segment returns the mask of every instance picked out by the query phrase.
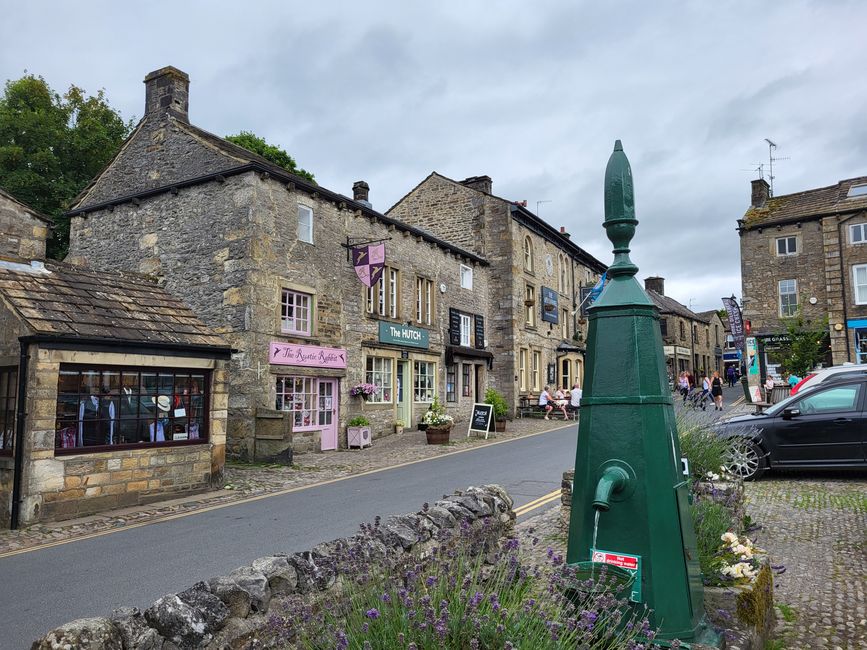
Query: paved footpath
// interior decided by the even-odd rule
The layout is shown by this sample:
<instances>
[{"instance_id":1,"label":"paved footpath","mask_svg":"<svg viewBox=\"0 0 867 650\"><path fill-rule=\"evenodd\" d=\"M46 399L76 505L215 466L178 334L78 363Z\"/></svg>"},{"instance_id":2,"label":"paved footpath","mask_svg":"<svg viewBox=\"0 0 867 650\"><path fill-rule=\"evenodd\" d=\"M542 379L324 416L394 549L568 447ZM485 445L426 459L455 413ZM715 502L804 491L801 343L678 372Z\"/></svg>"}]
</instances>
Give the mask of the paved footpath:
<instances>
[{"instance_id":1,"label":"paved footpath","mask_svg":"<svg viewBox=\"0 0 867 650\"><path fill-rule=\"evenodd\" d=\"M776 474L759 481L747 484L748 513L763 529L753 534L759 546L767 549L773 562L784 565L787 571L775 578L775 599L777 603L777 637L788 650L804 650L817 648L859 650L867 649L867 473L815 472Z\"/></svg>"},{"instance_id":2,"label":"paved footpath","mask_svg":"<svg viewBox=\"0 0 867 650\"><path fill-rule=\"evenodd\" d=\"M507 422L507 432L491 434L486 442L482 436L467 437L465 423L453 427L450 445L427 445L424 432L410 431L378 439L368 448L296 455L292 466L229 463L226 468L224 489L143 506L132 507L81 518L54 523L39 524L17 531L0 530L0 556L72 539L83 538L109 530L146 524L209 508L217 507L251 498L288 491L385 468L449 454L481 446L533 435L576 423L559 420L547 421L540 418L527 418Z\"/></svg>"}]
</instances>

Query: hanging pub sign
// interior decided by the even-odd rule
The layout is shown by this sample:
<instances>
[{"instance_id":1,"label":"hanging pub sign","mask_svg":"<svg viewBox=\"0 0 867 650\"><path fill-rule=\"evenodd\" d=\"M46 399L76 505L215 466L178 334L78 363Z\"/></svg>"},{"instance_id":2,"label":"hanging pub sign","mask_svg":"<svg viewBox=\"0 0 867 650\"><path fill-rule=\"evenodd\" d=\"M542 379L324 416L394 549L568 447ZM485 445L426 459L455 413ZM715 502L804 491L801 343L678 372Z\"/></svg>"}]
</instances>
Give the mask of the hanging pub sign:
<instances>
[{"instance_id":1,"label":"hanging pub sign","mask_svg":"<svg viewBox=\"0 0 867 650\"><path fill-rule=\"evenodd\" d=\"M548 363L547 366L547 382L549 385L553 385L557 383L557 363Z\"/></svg>"},{"instance_id":2,"label":"hanging pub sign","mask_svg":"<svg viewBox=\"0 0 867 650\"><path fill-rule=\"evenodd\" d=\"M359 246L351 248L352 256L352 260L355 271L360 280L365 286L370 287L377 283L382 276L384 268L385 258L385 243L378 244Z\"/></svg>"},{"instance_id":3,"label":"hanging pub sign","mask_svg":"<svg viewBox=\"0 0 867 650\"><path fill-rule=\"evenodd\" d=\"M542 312L541 317L542 321L554 324L558 324L559 320L558 295L556 291L546 287L542 287L541 291L542 303Z\"/></svg>"}]
</instances>

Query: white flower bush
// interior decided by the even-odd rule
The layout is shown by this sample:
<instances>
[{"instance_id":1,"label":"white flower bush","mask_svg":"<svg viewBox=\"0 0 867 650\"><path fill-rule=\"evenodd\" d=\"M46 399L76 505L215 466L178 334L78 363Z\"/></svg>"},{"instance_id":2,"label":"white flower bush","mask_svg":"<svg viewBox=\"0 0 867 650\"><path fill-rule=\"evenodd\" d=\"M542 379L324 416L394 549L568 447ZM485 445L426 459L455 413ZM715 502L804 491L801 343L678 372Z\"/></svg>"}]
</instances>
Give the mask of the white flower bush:
<instances>
[{"instance_id":1,"label":"white flower bush","mask_svg":"<svg viewBox=\"0 0 867 650\"><path fill-rule=\"evenodd\" d=\"M765 553L762 549L755 546L751 540L744 536L739 536L731 532L726 532L721 537L722 544L720 548L722 559L719 570L722 576L740 583L747 583L753 581L759 573L759 563L755 556L759 553Z\"/></svg>"}]
</instances>

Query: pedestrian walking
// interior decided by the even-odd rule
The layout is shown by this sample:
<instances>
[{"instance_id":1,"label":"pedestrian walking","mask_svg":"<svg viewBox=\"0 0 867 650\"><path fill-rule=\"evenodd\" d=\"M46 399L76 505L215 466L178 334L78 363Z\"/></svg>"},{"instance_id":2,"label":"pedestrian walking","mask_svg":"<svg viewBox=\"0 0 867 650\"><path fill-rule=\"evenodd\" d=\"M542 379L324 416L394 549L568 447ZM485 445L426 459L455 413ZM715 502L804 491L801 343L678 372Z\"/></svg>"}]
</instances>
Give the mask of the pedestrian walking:
<instances>
[{"instance_id":1,"label":"pedestrian walking","mask_svg":"<svg viewBox=\"0 0 867 650\"><path fill-rule=\"evenodd\" d=\"M538 404L540 407L544 407L545 411L544 420L550 420L549 415L553 408L551 401L551 396L549 392L549 388L546 384L543 389L542 393L540 394Z\"/></svg>"},{"instance_id":2,"label":"pedestrian walking","mask_svg":"<svg viewBox=\"0 0 867 650\"><path fill-rule=\"evenodd\" d=\"M728 382L730 388L735 386L736 376L734 366L729 366L726 371L726 375Z\"/></svg>"},{"instance_id":3,"label":"pedestrian walking","mask_svg":"<svg viewBox=\"0 0 867 650\"><path fill-rule=\"evenodd\" d=\"M678 389L682 397L683 403L685 406L690 388L690 383L686 371L682 371L678 378Z\"/></svg>"},{"instance_id":4,"label":"pedestrian walking","mask_svg":"<svg viewBox=\"0 0 867 650\"><path fill-rule=\"evenodd\" d=\"M722 401L723 397L723 384L718 371L714 371L712 380L711 381L711 391L715 404L715 410L722 411L723 409Z\"/></svg>"},{"instance_id":5,"label":"pedestrian walking","mask_svg":"<svg viewBox=\"0 0 867 650\"><path fill-rule=\"evenodd\" d=\"M706 374L702 373L701 377L702 381L702 390L700 396L701 406L703 411L706 410L706 401L711 398L711 381Z\"/></svg>"}]
</instances>

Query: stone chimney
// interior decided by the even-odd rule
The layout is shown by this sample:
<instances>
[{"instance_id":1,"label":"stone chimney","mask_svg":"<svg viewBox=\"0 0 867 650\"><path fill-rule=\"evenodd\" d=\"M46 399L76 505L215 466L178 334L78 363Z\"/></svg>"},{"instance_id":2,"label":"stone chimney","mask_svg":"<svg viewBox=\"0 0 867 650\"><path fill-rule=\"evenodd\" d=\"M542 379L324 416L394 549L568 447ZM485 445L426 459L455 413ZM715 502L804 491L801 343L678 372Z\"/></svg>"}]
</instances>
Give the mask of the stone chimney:
<instances>
[{"instance_id":1,"label":"stone chimney","mask_svg":"<svg viewBox=\"0 0 867 650\"><path fill-rule=\"evenodd\" d=\"M761 208L765 206L770 194L770 188L768 183L763 179L758 179L751 181L751 206L754 208Z\"/></svg>"},{"instance_id":2,"label":"stone chimney","mask_svg":"<svg viewBox=\"0 0 867 650\"><path fill-rule=\"evenodd\" d=\"M663 296L665 295L664 290L664 278L656 276L657 277L649 277L644 280L646 290L651 290L660 295Z\"/></svg>"},{"instance_id":3,"label":"stone chimney","mask_svg":"<svg viewBox=\"0 0 867 650\"><path fill-rule=\"evenodd\" d=\"M492 180L488 175L471 177L459 182L463 185L488 194L492 194Z\"/></svg>"},{"instance_id":4,"label":"stone chimney","mask_svg":"<svg viewBox=\"0 0 867 650\"><path fill-rule=\"evenodd\" d=\"M567 232L565 227L561 225L560 230L560 234L567 239L570 239L571 235Z\"/></svg>"},{"instance_id":5,"label":"stone chimney","mask_svg":"<svg viewBox=\"0 0 867 650\"><path fill-rule=\"evenodd\" d=\"M168 112L179 120L189 124L188 110L189 102L189 76L171 65L152 72L147 75L144 80L146 87L146 101L145 116L161 116Z\"/></svg>"},{"instance_id":6,"label":"stone chimney","mask_svg":"<svg viewBox=\"0 0 867 650\"><path fill-rule=\"evenodd\" d=\"M372 207L372 206L369 200L369 184L362 180L354 182L352 187L353 193L353 199L357 202L359 202L368 207Z\"/></svg>"}]
</instances>

